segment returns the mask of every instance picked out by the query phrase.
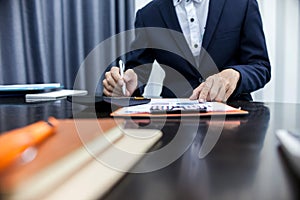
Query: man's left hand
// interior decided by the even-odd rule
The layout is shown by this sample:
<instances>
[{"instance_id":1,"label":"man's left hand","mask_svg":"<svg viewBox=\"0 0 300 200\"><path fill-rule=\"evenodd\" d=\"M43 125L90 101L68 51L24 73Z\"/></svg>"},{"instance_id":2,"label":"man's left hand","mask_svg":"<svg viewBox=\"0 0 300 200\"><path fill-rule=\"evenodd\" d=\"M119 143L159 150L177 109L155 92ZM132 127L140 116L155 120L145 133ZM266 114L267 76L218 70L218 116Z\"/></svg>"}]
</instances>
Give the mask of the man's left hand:
<instances>
[{"instance_id":1,"label":"man's left hand","mask_svg":"<svg viewBox=\"0 0 300 200\"><path fill-rule=\"evenodd\" d=\"M207 78L205 82L201 83L198 87L194 89L193 93L190 98L190 99L194 100L198 99L200 101L213 101L226 102L231 95L233 93L237 86L237 84L240 78L240 73L237 71L233 69L227 69L218 73Z\"/></svg>"}]
</instances>

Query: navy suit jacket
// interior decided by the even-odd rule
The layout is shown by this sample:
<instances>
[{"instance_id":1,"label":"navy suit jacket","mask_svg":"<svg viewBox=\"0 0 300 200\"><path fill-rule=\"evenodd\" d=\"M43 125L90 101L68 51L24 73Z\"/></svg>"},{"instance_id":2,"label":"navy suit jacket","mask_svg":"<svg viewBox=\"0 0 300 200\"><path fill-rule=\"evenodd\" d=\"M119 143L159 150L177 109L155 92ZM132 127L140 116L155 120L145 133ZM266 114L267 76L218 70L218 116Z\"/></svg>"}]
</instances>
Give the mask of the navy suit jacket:
<instances>
[{"instance_id":1,"label":"navy suit jacket","mask_svg":"<svg viewBox=\"0 0 300 200\"><path fill-rule=\"evenodd\" d=\"M236 89L229 99L252 100L250 93L264 86L270 79L270 65L263 31L261 18L256 0L210 0L209 10L202 47L201 54L196 60L192 54L184 37L180 26L172 0L155 0L137 12L135 25L136 29L136 37L132 44L132 50L126 64L128 68L134 68L139 78L140 85L144 85L147 82L153 61L156 59L166 71L166 76L164 82L164 88L162 92L162 97L187 97L192 94L192 90L198 86L204 80L209 76L225 69L232 68L236 70L240 73L240 80Z\"/></svg>"}]
</instances>

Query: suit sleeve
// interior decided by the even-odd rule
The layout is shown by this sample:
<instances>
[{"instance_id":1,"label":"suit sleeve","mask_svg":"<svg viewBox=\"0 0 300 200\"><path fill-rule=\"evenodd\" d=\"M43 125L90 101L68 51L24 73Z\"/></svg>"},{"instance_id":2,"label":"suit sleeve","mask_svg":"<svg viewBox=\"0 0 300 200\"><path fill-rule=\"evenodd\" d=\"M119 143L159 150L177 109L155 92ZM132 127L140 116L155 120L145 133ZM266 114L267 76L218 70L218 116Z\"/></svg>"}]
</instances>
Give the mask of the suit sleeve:
<instances>
[{"instance_id":1,"label":"suit sleeve","mask_svg":"<svg viewBox=\"0 0 300 200\"><path fill-rule=\"evenodd\" d=\"M249 0L248 5L247 11L245 16L244 23L241 33L240 50L239 52L240 56L240 63L244 63L241 65L230 66L227 68L232 68L236 70L240 73L241 77L237 87L232 97L236 97L245 93L249 93L263 87L270 80L271 76L271 69L266 46L261 17L259 11L258 5L256 0Z\"/></svg>"},{"instance_id":2,"label":"suit sleeve","mask_svg":"<svg viewBox=\"0 0 300 200\"><path fill-rule=\"evenodd\" d=\"M147 30L143 22L143 17L141 13L141 11L138 11L136 15L135 28L135 38L131 45L131 51L127 57L126 66L134 70L138 77L138 91L136 91L134 95L140 95L144 92L144 88L149 78L154 60L155 59L153 54L154 54L152 50L148 48L147 47L150 41L149 40L147 36Z\"/></svg>"}]
</instances>

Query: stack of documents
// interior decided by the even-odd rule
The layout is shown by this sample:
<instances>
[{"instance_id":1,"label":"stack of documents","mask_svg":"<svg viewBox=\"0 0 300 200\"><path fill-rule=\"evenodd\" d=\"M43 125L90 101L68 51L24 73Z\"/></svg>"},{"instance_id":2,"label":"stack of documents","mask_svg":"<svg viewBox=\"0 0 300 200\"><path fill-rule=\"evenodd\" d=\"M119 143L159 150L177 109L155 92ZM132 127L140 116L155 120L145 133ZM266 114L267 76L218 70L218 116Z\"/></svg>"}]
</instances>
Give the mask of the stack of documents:
<instances>
[{"instance_id":1,"label":"stack of documents","mask_svg":"<svg viewBox=\"0 0 300 200\"><path fill-rule=\"evenodd\" d=\"M248 112L240 109L232 107L226 104L219 102L198 102L198 100L191 100L184 98L156 98L151 99L150 103L141 105L131 106L121 108L111 113L111 116L116 117L175 117L179 117L184 116L189 117L200 116L223 115L241 115L248 114Z\"/></svg>"}]
</instances>

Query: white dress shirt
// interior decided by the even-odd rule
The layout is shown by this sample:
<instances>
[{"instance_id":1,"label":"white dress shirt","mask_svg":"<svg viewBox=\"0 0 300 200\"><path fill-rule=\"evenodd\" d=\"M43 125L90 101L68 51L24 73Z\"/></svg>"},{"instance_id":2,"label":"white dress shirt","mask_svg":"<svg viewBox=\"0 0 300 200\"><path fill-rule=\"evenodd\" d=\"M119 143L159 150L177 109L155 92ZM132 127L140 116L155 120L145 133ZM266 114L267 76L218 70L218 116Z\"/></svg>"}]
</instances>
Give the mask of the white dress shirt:
<instances>
[{"instance_id":1,"label":"white dress shirt","mask_svg":"<svg viewBox=\"0 0 300 200\"><path fill-rule=\"evenodd\" d=\"M180 25L186 40L192 53L195 57L199 56L201 50L203 37L205 30L206 23L209 9L209 0L173 0L173 2L179 22Z\"/></svg>"}]
</instances>

